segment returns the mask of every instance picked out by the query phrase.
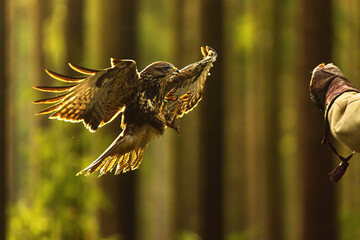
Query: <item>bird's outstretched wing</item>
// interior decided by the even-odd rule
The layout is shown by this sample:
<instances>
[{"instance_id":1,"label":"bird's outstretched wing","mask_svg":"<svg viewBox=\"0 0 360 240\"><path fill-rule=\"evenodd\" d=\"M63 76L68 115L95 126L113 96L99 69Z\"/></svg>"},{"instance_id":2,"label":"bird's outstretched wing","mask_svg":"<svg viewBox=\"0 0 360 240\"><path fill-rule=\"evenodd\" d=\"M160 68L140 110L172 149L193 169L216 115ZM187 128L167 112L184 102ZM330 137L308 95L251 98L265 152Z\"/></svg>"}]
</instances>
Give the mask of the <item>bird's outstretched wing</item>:
<instances>
[{"instance_id":1,"label":"bird's outstretched wing","mask_svg":"<svg viewBox=\"0 0 360 240\"><path fill-rule=\"evenodd\" d=\"M181 117L185 114L192 110L198 104L202 98L205 86L206 79L213 64L212 63L216 61L217 54L214 49L208 46L200 48L203 55L203 60L194 63L187 66L180 70L180 74L175 77L174 82L174 91L173 96L180 97L189 92L189 99L186 101L172 101L167 103L166 107L168 112L176 112L177 117Z\"/></svg>"},{"instance_id":2,"label":"bird's outstretched wing","mask_svg":"<svg viewBox=\"0 0 360 240\"><path fill-rule=\"evenodd\" d=\"M136 64L133 60L120 60L111 58L112 67L102 70L95 70L77 66L69 63L71 68L80 73L87 75L83 77L69 77L47 70L46 71L52 78L64 82L71 83L71 85L59 87L47 87L39 86L34 88L40 91L62 93L61 95L40 100L33 102L40 104L55 104L37 114L44 114L53 113L49 118L75 122L83 122L86 127L91 131L95 131L97 128L102 126L114 119L117 115L125 110L127 101L137 89L141 85L137 69Z\"/></svg>"}]
</instances>

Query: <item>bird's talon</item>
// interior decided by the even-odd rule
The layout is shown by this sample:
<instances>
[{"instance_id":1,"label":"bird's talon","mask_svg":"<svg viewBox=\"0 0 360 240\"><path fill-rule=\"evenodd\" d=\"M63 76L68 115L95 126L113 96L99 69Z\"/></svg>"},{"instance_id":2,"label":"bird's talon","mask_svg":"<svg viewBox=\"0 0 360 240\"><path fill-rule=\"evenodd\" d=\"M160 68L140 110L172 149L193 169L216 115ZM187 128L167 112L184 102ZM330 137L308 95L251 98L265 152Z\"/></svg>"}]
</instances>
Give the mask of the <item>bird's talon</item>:
<instances>
[{"instance_id":1,"label":"bird's talon","mask_svg":"<svg viewBox=\"0 0 360 240\"><path fill-rule=\"evenodd\" d=\"M175 91L176 91L175 89L171 89L165 96L164 100L166 101L164 102L176 101L176 99L174 95Z\"/></svg>"},{"instance_id":2,"label":"bird's talon","mask_svg":"<svg viewBox=\"0 0 360 240\"><path fill-rule=\"evenodd\" d=\"M185 102L189 101L192 93L190 92L192 91L190 91L186 93L180 97L179 97L178 101L181 102Z\"/></svg>"}]
</instances>

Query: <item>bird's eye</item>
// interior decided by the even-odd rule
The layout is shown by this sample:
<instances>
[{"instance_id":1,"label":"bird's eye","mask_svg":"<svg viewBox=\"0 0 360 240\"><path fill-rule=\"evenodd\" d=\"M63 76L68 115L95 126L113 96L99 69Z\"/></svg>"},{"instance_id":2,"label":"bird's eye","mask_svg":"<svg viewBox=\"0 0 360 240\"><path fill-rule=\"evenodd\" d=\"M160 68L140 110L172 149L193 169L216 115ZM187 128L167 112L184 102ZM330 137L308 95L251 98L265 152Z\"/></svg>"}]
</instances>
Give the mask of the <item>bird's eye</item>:
<instances>
[{"instance_id":1,"label":"bird's eye","mask_svg":"<svg viewBox=\"0 0 360 240\"><path fill-rule=\"evenodd\" d=\"M160 70L163 72L169 72L174 68L167 66L163 67L162 66Z\"/></svg>"}]
</instances>

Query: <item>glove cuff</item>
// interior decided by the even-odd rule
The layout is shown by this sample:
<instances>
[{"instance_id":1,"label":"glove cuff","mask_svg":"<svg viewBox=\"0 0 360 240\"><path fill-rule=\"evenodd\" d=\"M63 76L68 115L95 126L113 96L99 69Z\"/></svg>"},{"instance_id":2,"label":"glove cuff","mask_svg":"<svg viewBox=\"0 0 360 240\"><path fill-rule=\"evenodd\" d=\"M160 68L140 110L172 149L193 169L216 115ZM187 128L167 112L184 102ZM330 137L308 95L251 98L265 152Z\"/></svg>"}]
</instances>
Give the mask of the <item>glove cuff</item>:
<instances>
[{"instance_id":1,"label":"glove cuff","mask_svg":"<svg viewBox=\"0 0 360 240\"><path fill-rule=\"evenodd\" d=\"M310 83L310 95L311 99L320 110L324 110L328 108L336 98L345 92L352 91L359 92L359 90L354 87L349 80L344 77L340 69L331 63L326 65L322 64L318 65L313 71L312 76Z\"/></svg>"},{"instance_id":2,"label":"glove cuff","mask_svg":"<svg viewBox=\"0 0 360 240\"><path fill-rule=\"evenodd\" d=\"M354 91L355 92L359 92L359 90L347 79L341 76L336 76L336 78L331 82L327 92L326 93L325 101L324 106L325 109L329 107L340 95L346 92Z\"/></svg>"}]
</instances>

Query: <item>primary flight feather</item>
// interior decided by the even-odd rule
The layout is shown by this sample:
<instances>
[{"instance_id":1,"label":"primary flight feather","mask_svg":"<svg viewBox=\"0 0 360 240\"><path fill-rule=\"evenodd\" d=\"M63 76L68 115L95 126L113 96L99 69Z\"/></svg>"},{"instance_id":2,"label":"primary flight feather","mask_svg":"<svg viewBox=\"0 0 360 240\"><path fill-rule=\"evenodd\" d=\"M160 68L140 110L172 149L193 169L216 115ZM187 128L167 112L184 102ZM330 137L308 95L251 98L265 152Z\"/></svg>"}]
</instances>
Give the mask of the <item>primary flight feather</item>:
<instances>
[{"instance_id":1,"label":"primary flight feather","mask_svg":"<svg viewBox=\"0 0 360 240\"><path fill-rule=\"evenodd\" d=\"M40 100L33 102L40 104L54 104L48 108L37 114L51 114L49 118L73 122L83 122L86 127L93 132L98 128L108 123L118 116L121 116L121 132L109 147L91 164L76 175L84 174L88 175L95 171L99 170L101 175L113 171L117 174L138 168L143 158L143 150L153 137L162 135L167 126L179 132L180 128L179 118L193 109L202 98L205 86L205 82L213 63L216 59L217 53L209 46L200 48L204 58L179 70L170 63L162 61L152 63L139 73L134 60L111 59L111 67L103 70L98 70L81 67L73 64L69 64L71 68L86 76L74 77L65 76L46 69L47 74L54 79L71 84L67 86L53 87L38 86L33 88L41 91L61 93L57 96Z\"/></svg>"}]
</instances>

